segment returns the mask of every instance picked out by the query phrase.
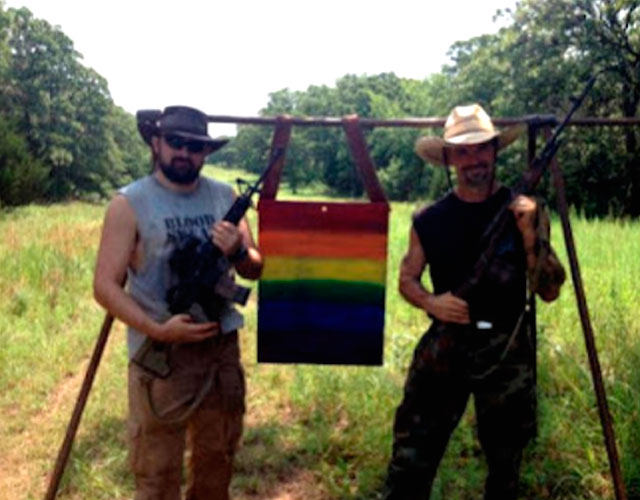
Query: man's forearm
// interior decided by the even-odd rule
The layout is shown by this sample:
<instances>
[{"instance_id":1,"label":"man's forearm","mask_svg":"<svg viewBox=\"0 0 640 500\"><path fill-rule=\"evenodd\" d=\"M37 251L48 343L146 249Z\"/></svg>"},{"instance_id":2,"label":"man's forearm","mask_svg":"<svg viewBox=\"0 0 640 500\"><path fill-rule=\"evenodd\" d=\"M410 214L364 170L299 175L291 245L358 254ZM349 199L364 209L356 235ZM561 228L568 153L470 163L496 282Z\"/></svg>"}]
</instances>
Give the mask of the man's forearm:
<instances>
[{"instance_id":1,"label":"man's forearm","mask_svg":"<svg viewBox=\"0 0 640 500\"><path fill-rule=\"evenodd\" d=\"M537 293L544 301L552 301L558 297L561 286L565 280L565 272L550 244L550 223L548 214L541 203L536 203L534 211L528 210L525 217L519 217L519 228L522 235L523 247L525 252L528 278L531 291Z\"/></svg>"},{"instance_id":2,"label":"man's forearm","mask_svg":"<svg viewBox=\"0 0 640 500\"><path fill-rule=\"evenodd\" d=\"M553 301L558 297L561 287L565 280L566 276L563 267L552 248L550 244L550 230L547 216L540 217L541 222L538 226L533 244L527 245L525 239L525 247L529 282L531 291L537 293L544 301Z\"/></svg>"},{"instance_id":3,"label":"man's forearm","mask_svg":"<svg viewBox=\"0 0 640 500\"><path fill-rule=\"evenodd\" d=\"M399 291L403 298L416 307L425 311L428 312L428 308L429 302L433 295L433 294L427 291L422 284L414 279L403 279L401 278L399 286Z\"/></svg>"},{"instance_id":4,"label":"man's forearm","mask_svg":"<svg viewBox=\"0 0 640 500\"><path fill-rule=\"evenodd\" d=\"M153 338L157 337L160 324L155 321L145 313L142 309L124 289L120 285L103 283L94 285L94 296L97 302L101 305L113 316L133 328Z\"/></svg>"},{"instance_id":5,"label":"man's forearm","mask_svg":"<svg viewBox=\"0 0 640 500\"><path fill-rule=\"evenodd\" d=\"M251 247L247 249L246 255L240 260L233 263L239 275L244 278L254 280L259 279L262 273L263 265L263 260L261 255L256 248Z\"/></svg>"},{"instance_id":6,"label":"man's forearm","mask_svg":"<svg viewBox=\"0 0 640 500\"><path fill-rule=\"evenodd\" d=\"M549 246L545 249L541 249L533 261L533 266L529 268L529 277L531 290L539 295L544 301L552 301L556 299L560 293L560 289L566 278L566 275L563 267L552 248Z\"/></svg>"}]
</instances>

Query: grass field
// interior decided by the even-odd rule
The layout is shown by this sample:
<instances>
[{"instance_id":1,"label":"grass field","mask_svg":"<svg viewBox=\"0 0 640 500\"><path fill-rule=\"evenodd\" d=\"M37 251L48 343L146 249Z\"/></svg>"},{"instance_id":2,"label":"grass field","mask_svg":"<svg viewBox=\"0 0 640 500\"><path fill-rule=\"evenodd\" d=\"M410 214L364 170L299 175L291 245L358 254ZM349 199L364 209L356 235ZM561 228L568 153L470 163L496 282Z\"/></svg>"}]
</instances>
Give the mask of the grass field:
<instances>
[{"instance_id":1,"label":"grass field","mask_svg":"<svg viewBox=\"0 0 640 500\"><path fill-rule=\"evenodd\" d=\"M425 316L408 305L397 294L397 267L407 244L408 224L415 204L393 203L390 228L384 367L350 367L257 365L255 343L256 293L244 310L247 326L241 337L249 390L245 432L232 487L235 499L374 499L379 492L391 446L391 422L414 345L428 325ZM49 206L29 206L0 214L0 498L6 500L41 499L104 314L92 299L91 282L104 205L73 203ZM555 304L538 304L539 436L526 452L522 476L522 499L613 499L605 450L572 287L569 281ZM574 231L629 497L640 499L640 319L636 309L640 298L640 226L636 223L613 221L589 221L573 218ZM133 482L127 467L125 437L126 399L126 358L123 325L115 325L76 439L59 499L130 499ZM454 434L435 483L432 499L480 499L486 470L473 428L474 413L471 405ZM554 220L553 242L563 262L567 263L559 224ZM208 172L232 180L242 172L221 172L208 167Z\"/></svg>"}]
</instances>

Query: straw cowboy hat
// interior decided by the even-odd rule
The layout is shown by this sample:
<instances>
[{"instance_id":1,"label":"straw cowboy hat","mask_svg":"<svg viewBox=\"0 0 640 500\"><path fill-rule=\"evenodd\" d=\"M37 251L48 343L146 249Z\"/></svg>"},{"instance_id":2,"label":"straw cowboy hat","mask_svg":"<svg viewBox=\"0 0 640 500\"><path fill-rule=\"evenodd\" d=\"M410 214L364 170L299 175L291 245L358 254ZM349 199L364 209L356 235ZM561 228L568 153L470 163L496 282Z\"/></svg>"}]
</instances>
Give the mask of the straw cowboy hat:
<instances>
[{"instance_id":1,"label":"straw cowboy hat","mask_svg":"<svg viewBox=\"0 0 640 500\"><path fill-rule=\"evenodd\" d=\"M440 165L445 165L444 148L462 145L471 145L483 143L497 138L497 151L512 143L524 130L525 126L521 124L503 129L499 131L495 129L490 117L478 103L465 106L458 106L453 109L445 121L443 138L431 136L423 136L418 139L415 146L415 153L428 162Z\"/></svg>"}]
</instances>

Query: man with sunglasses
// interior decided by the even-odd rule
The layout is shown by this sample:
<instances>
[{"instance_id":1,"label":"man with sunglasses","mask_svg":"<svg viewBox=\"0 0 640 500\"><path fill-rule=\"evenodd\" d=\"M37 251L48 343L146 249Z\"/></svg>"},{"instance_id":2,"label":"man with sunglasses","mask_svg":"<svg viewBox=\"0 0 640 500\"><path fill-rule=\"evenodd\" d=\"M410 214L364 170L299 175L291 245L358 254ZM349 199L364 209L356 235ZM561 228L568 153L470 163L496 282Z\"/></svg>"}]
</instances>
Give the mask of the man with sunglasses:
<instances>
[{"instance_id":1,"label":"man with sunglasses","mask_svg":"<svg viewBox=\"0 0 640 500\"><path fill-rule=\"evenodd\" d=\"M130 360L134 358L147 339L168 349L171 372L165 379L157 376L134 363L129 363L129 459L136 481L136 500L176 500L180 498L182 463L187 441L190 449L186 495L189 500L227 500L233 456L241 435L244 409L245 383L240 361L237 330L243 325L243 318L229 301L222 301L219 317L208 317L203 308L194 307L186 313L171 314L166 294L174 277L171 264L186 240L211 241L221 250L226 275L231 278L235 272L248 279L258 279L262 270L262 259L245 219L236 226L222 219L236 198L230 186L200 175L206 157L226 144L227 140L211 138L207 132L207 116L198 110L182 106L167 107L140 130L144 140L150 146L153 168L151 174L120 189L107 208L97 260L94 282L95 299L114 316L128 325L127 340ZM125 276L129 285L124 288Z\"/></svg>"}]
</instances>

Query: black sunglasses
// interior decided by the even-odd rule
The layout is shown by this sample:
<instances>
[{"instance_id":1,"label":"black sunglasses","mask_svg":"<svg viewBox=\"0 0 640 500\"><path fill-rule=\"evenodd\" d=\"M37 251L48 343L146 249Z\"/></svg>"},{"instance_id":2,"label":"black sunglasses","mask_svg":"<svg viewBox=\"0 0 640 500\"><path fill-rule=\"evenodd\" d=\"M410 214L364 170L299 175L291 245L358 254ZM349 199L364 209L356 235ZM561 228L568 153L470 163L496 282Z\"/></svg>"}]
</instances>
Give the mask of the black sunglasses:
<instances>
[{"instance_id":1,"label":"black sunglasses","mask_svg":"<svg viewBox=\"0 0 640 500\"><path fill-rule=\"evenodd\" d=\"M163 137L165 141L172 149L179 150L186 146L188 153L202 153L206 146L206 143L201 141L191 139L187 139L176 135L164 135Z\"/></svg>"}]
</instances>

